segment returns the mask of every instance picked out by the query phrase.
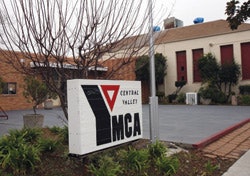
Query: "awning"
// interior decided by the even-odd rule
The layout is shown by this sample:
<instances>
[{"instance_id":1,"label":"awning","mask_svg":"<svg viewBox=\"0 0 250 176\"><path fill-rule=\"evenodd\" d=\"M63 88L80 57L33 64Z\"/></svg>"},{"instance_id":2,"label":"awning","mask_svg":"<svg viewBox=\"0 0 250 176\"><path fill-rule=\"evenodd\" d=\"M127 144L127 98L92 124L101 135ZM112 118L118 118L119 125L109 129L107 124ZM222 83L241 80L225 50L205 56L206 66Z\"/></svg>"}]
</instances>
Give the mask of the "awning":
<instances>
[{"instance_id":1,"label":"awning","mask_svg":"<svg viewBox=\"0 0 250 176\"><path fill-rule=\"evenodd\" d=\"M105 72L108 71L108 67L98 66L97 67L93 66L89 66L88 69L88 71L95 71L93 70L101 71ZM40 62L41 63L35 62L30 62L30 66L31 68L42 67L47 67L47 64ZM64 63L63 66L64 69L72 69L76 70L79 68L75 65L73 65L68 63ZM59 64L50 62L49 65L49 67L54 68L61 68L63 67Z\"/></svg>"}]
</instances>

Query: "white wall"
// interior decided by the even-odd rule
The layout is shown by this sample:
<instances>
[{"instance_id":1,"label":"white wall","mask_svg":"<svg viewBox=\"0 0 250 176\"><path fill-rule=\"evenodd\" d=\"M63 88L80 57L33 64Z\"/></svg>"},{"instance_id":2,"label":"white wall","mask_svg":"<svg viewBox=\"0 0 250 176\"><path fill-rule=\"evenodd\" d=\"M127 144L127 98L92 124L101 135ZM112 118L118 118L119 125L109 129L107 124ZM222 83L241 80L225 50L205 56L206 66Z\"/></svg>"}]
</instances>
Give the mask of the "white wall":
<instances>
[{"instance_id":1,"label":"white wall","mask_svg":"<svg viewBox=\"0 0 250 176\"><path fill-rule=\"evenodd\" d=\"M203 48L205 54L211 52L217 59L220 64L220 46L226 45L233 44L235 61L241 65L241 52L240 45L241 43L250 42L250 31L243 31L245 32L232 33L230 34L220 35L209 37L200 38L196 39L183 41L168 43L155 46L155 52L163 53L163 54L167 59L167 74L165 78L165 95L171 94L176 90L175 83L177 79L176 62L176 51L186 51L187 65L187 80L188 78L187 84L183 87L182 92L198 92L198 91L202 83L193 83L193 67L192 50L195 49ZM240 84L250 84L250 80L246 80L242 81L240 77Z\"/></svg>"}]
</instances>

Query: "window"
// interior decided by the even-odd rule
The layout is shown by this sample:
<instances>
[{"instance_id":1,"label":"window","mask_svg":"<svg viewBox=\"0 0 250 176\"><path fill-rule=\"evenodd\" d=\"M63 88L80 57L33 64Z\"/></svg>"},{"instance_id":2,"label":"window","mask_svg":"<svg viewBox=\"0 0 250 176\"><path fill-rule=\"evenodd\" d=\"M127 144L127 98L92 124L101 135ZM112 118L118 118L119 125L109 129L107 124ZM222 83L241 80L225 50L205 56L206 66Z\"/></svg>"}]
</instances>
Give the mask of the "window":
<instances>
[{"instance_id":1,"label":"window","mask_svg":"<svg viewBox=\"0 0 250 176\"><path fill-rule=\"evenodd\" d=\"M203 56L203 52L204 53L202 48L200 49L194 49L192 50L193 64L193 82L201 82L201 78L198 66L198 60Z\"/></svg>"},{"instance_id":2,"label":"window","mask_svg":"<svg viewBox=\"0 0 250 176\"><path fill-rule=\"evenodd\" d=\"M177 66L177 81L187 81L187 71L186 56L186 51L178 51L180 52L176 52Z\"/></svg>"},{"instance_id":3,"label":"window","mask_svg":"<svg viewBox=\"0 0 250 176\"><path fill-rule=\"evenodd\" d=\"M3 85L3 89L2 94L16 94L16 83L12 83L8 82L6 84L6 81Z\"/></svg>"},{"instance_id":4,"label":"window","mask_svg":"<svg viewBox=\"0 0 250 176\"><path fill-rule=\"evenodd\" d=\"M233 45L223 45L225 46L220 46L221 58L221 64L224 64L229 63L229 64L233 62L234 55L233 50Z\"/></svg>"},{"instance_id":5,"label":"window","mask_svg":"<svg viewBox=\"0 0 250 176\"><path fill-rule=\"evenodd\" d=\"M242 64L241 62L242 68L242 78L243 80L250 79L250 42L246 43L241 43L241 56Z\"/></svg>"}]
</instances>

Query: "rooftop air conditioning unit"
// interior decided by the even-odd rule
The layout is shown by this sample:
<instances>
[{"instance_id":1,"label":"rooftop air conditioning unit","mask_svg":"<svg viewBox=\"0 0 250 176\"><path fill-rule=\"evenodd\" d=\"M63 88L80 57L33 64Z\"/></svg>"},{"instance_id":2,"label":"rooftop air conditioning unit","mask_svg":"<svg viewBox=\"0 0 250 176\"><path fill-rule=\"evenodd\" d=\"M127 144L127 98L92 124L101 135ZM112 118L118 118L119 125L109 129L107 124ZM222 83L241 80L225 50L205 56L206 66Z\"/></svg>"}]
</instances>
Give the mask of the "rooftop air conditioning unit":
<instances>
[{"instance_id":1,"label":"rooftop air conditioning unit","mask_svg":"<svg viewBox=\"0 0 250 176\"><path fill-rule=\"evenodd\" d=\"M197 93L193 92L189 92L187 93L186 94L186 104L193 105L197 105L197 99L198 101Z\"/></svg>"}]
</instances>

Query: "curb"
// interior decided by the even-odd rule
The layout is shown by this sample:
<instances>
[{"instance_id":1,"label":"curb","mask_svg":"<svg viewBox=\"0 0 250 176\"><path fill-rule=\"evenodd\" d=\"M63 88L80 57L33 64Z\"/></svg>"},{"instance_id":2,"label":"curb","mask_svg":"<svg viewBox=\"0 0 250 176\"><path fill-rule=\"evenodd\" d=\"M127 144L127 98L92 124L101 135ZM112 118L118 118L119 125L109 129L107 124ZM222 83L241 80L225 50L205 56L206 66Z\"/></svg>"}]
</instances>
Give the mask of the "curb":
<instances>
[{"instance_id":1,"label":"curb","mask_svg":"<svg viewBox=\"0 0 250 176\"><path fill-rule=\"evenodd\" d=\"M206 138L203 140L202 140L195 144L192 144L192 146L196 149L202 148L213 142L226 135L240 127L250 122L250 118L247 119L242 121L227 128L226 129L212 135L207 138Z\"/></svg>"}]
</instances>

